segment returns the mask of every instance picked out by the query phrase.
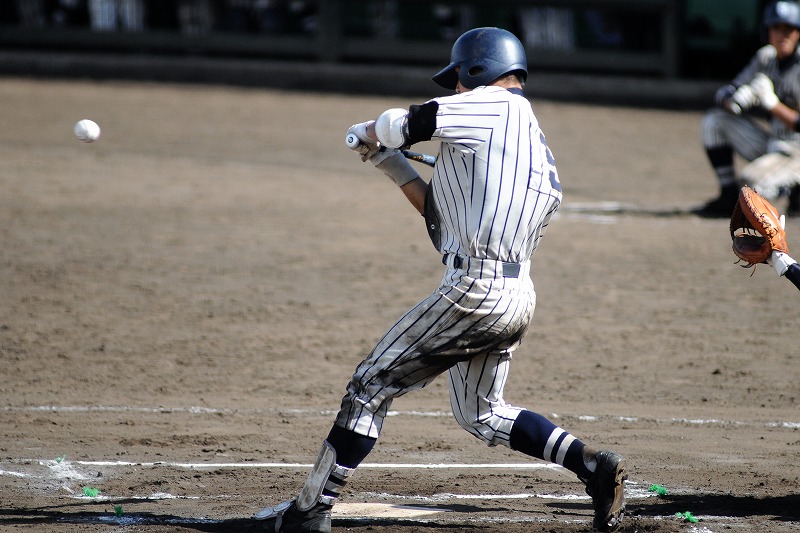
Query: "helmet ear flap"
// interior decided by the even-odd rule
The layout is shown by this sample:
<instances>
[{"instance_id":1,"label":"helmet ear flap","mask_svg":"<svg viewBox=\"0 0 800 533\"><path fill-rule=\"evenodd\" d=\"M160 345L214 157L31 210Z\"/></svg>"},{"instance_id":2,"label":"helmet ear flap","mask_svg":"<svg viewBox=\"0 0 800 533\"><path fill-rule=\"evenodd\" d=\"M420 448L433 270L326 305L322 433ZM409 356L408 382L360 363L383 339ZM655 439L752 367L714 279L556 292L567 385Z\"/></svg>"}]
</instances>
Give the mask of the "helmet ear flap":
<instances>
[{"instance_id":1,"label":"helmet ear flap","mask_svg":"<svg viewBox=\"0 0 800 533\"><path fill-rule=\"evenodd\" d=\"M474 64L472 65L466 65L459 70L458 74L459 80L464 87L473 88L481 85L485 85L494 80L485 81L485 74L488 70L487 67L481 64Z\"/></svg>"},{"instance_id":2,"label":"helmet ear flap","mask_svg":"<svg viewBox=\"0 0 800 533\"><path fill-rule=\"evenodd\" d=\"M432 80L442 87L452 90L456 89L459 78L459 76L456 70L458 65L453 62L432 77Z\"/></svg>"}]
</instances>

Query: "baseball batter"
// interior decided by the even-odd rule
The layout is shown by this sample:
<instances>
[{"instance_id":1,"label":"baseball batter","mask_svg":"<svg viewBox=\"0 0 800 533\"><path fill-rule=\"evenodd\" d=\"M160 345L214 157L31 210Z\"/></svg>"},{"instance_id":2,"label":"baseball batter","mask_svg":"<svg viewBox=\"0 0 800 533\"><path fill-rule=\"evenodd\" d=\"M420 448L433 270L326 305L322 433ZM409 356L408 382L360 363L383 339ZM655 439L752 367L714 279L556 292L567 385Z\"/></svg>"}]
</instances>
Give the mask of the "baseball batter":
<instances>
[{"instance_id":1,"label":"baseball batter","mask_svg":"<svg viewBox=\"0 0 800 533\"><path fill-rule=\"evenodd\" d=\"M720 195L695 211L701 216L729 218L738 199L741 184L748 185L773 202L783 194L790 194L788 214L800 214L800 55L797 50L800 39L800 5L793 1L773 1L766 6L762 22L766 31L768 43L757 51L753 58L732 81L717 92L715 99L717 106L706 114L702 122L701 135L703 144L720 186ZM739 176L735 175L734 158L735 152L749 162L742 168ZM758 119L767 119L770 128L765 128Z\"/></svg>"},{"instance_id":2,"label":"baseball batter","mask_svg":"<svg viewBox=\"0 0 800 533\"><path fill-rule=\"evenodd\" d=\"M354 372L332 428L305 483L296 499L258 512L256 518L274 521L274 531L331 531L331 509L348 478L374 447L394 398L425 386L442 373L447 373L452 410L461 427L490 446L503 445L530 456L563 465L584 482L594 504L593 528L604 532L618 529L624 510L625 461L618 453L590 450L582 441L539 414L507 403L503 394L512 354L526 334L535 308L535 291L530 275L530 261L561 201L562 193L555 162L529 101L522 95L528 64L522 44L511 32L497 28L477 28L464 33L453 45L450 63L432 78L435 82L457 93L403 109L388 110L375 120L353 125L347 133L358 138L357 149L364 161L369 161L390 178L425 219L429 235L445 266L440 286L393 325ZM440 152L429 184L422 180L398 149L432 139L440 141Z\"/></svg>"}]
</instances>

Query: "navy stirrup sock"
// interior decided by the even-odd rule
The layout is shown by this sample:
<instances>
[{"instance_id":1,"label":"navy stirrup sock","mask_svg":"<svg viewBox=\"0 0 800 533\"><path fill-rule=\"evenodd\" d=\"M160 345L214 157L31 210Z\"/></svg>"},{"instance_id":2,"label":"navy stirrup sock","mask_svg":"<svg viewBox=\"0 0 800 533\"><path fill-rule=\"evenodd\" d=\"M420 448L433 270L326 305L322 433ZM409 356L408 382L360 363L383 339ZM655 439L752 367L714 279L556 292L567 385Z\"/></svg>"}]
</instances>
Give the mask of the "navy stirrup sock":
<instances>
[{"instance_id":1,"label":"navy stirrup sock","mask_svg":"<svg viewBox=\"0 0 800 533\"><path fill-rule=\"evenodd\" d=\"M524 454L561 465L573 472L581 479L588 479L593 474L586 466L583 455L585 444L541 415L524 409L518 416L511 430L510 437L510 444L511 448Z\"/></svg>"},{"instance_id":2,"label":"navy stirrup sock","mask_svg":"<svg viewBox=\"0 0 800 533\"><path fill-rule=\"evenodd\" d=\"M352 431L343 428L334 424L326 440L333 447L336 452L336 463L341 466L348 468L356 468L368 455L376 443L377 439L360 435Z\"/></svg>"}]
</instances>

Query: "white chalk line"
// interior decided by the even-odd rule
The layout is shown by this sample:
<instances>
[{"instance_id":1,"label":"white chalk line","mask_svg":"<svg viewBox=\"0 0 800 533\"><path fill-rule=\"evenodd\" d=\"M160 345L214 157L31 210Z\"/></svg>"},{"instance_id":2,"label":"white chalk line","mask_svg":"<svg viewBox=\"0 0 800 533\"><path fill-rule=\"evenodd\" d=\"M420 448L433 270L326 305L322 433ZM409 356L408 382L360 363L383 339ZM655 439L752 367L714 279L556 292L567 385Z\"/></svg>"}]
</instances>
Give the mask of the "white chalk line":
<instances>
[{"instance_id":1,"label":"white chalk line","mask_svg":"<svg viewBox=\"0 0 800 533\"><path fill-rule=\"evenodd\" d=\"M377 499L421 502L428 503L439 503L456 500L491 500L502 499L511 500L537 498L550 500L565 501L590 500L589 495L573 494L565 494L561 495L551 494L524 493L508 494L472 494L438 493L430 496L414 495L399 495L384 493L362 492L358 496L373 500ZM626 496L630 497L627 493Z\"/></svg>"},{"instance_id":2,"label":"white chalk line","mask_svg":"<svg viewBox=\"0 0 800 533\"><path fill-rule=\"evenodd\" d=\"M83 474L77 467L132 468L171 468L195 470L243 469L282 469L307 470L315 466L309 463L265 462L225 462L206 462L200 463L163 461L143 462L136 461L24 459L12 459L0 464L0 476L12 477L82 481L94 478L95 474ZM560 470L566 472L564 468L557 464L532 462L526 463L362 463L358 469L387 469L391 470L410 469L433 470L458 469L525 470ZM45 467L44 474L36 474L37 467ZM16 470L7 469L12 464L17 466Z\"/></svg>"},{"instance_id":3,"label":"white chalk line","mask_svg":"<svg viewBox=\"0 0 800 533\"><path fill-rule=\"evenodd\" d=\"M308 463L286 463L276 462L254 463L249 462L231 463L149 462L89 460L41 460L20 459L5 461L6 465L0 472L0 476L5 475L22 478L31 478L88 482L96 477L95 468L174 468L196 470L241 469L251 469L255 468L276 469L308 470L315 465ZM358 469L381 469L396 470L400 469L443 470L447 469L530 470L549 470L569 473L561 466L553 463L533 462L526 463L362 463ZM514 495L454 495L448 493L447 499L491 499L504 498L515 499L531 497L529 493ZM627 484L630 490L634 490L638 483L629 480ZM81 467L92 467L91 473L85 474L81 471ZM17 470L7 470L9 464L17 464ZM584 496L569 495L566 499L584 498ZM638 491L648 496L653 495L644 491ZM391 496L398 498L407 498L399 496Z\"/></svg>"},{"instance_id":4,"label":"white chalk line","mask_svg":"<svg viewBox=\"0 0 800 533\"><path fill-rule=\"evenodd\" d=\"M136 462L114 461L91 461L79 460L72 463L88 466L122 467L126 466L147 467L169 467L189 469L252 468L275 468L308 469L315 465L308 463L284 463L278 462L248 463L192 463L170 462ZM361 463L358 468L363 469L499 469L562 469L561 465L545 463L446 463L437 464L417 463Z\"/></svg>"},{"instance_id":5,"label":"white chalk line","mask_svg":"<svg viewBox=\"0 0 800 533\"><path fill-rule=\"evenodd\" d=\"M100 461L59 459L35 461L38 466L47 468L51 479L78 481L87 481L95 476L83 475L78 467L172 467L194 469L233 468L272 468L307 469L314 466L308 463L211 463ZM550 501L590 501L589 495L571 493L559 494L526 492L503 494L499 493L479 494L437 493L430 496L365 492L352 495L360 499L427 504L463 501L539 499ZM58 521L76 523L93 523L115 525L181 525L222 524L230 519L211 519L203 517L162 517L150 515L142 516L134 513L118 516L109 513L108 515L82 515L71 517L63 517ZM543 469L564 470L558 465L547 463L480 463L476 464L454 463L449 464L391 463L363 463L359 468L382 468L459 469L463 468L484 469ZM414 522L447 523L526 523L530 522L543 523L565 522L561 517L460 517L454 520L442 517L427 519L414 518ZM200 496L177 496L164 492L158 492L145 496L117 496L100 493L95 496L87 496L79 490L73 491L66 485L61 485L75 500L121 502L133 500L152 501L179 499L202 500ZM626 497L629 501L655 497L655 494L636 481L628 480L626 488ZM353 519L367 521L381 519L381 516L347 516L334 514L334 519ZM10 475L16 477L41 477L29 473L0 470L0 475ZM204 497L214 499L230 499L228 495ZM31 465L33 461L21 459L21 463ZM403 517L390 517L393 521L403 521ZM580 523L587 521L579 519L565 521ZM650 517L657 520L662 517Z\"/></svg>"},{"instance_id":6,"label":"white chalk line","mask_svg":"<svg viewBox=\"0 0 800 533\"><path fill-rule=\"evenodd\" d=\"M183 407L147 407L125 406L68 406L42 405L40 406L3 406L2 410L8 412L44 412L63 413L128 412L158 414L192 414L196 415L213 414L258 414L265 415L284 414L333 416L338 412L334 410L288 408L260 409L231 409L193 406ZM760 427L783 429L800 429L800 422L786 421L775 421L759 422L718 419L694 419L678 417L666 418L654 418L630 416L594 415L561 415L550 412L549 417L556 419L563 418L567 419L572 418L587 422L599 422L616 421L630 423L649 423L687 425ZM452 413L448 411L388 411L387 417L451 417Z\"/></svg>"},{"instance_id":7,"label":"white chalk line","mask_svg":"<svg viewBox=\"0 0 800 533\"><path fill-rule=\"evenodd\" d=\"M389 519L393 522L412 522L416 524L442 525L475 524L551 524L555 523L574 524L585 524L590 521L583 519L569 519L537 516L531 517L461 517L453 519L444 515L437 518L426 518L414 517L410 518L394 517L384 517ZM59 522L129 526L166 525L182 526L224 524L231 521L226 519L158 517L150 516L133 516L127 515L118 517L113 515L103 516L77 517L67 520L61 519ZM334 523L338 520L357 521L367 523L373 523L383 518L379 516L338 516L334 510L333 517ZM687 533L715 533L707 527L688 526ZM732 517L718 517L708 516L701 519L719 522L737 521ZM655 521L676 521L673 516L653 516L649 518Z\"/></svg>"},{"instance_id":8,"label":"white chalk line","mask_svg":"<svg viewBox=\"0 0 800 533\"><path fill-rule=\"evenodd\" d=\"M184 407L90 406L67 406L43 405L39 406L4 406L0 408L7 412L44 412L65 413L128 412L162 414L172 413L197 415L216 414L240 415L247 414L292 414L308 416L333 416L337 411L320 409L233 409L190 406ZM719 419L660 418L602 415L561 415L551 412L552 419L570 418L588 422L622 421L626 423L725 426L760 427L795 430L800 428L800 422L782 421L757 422ZM114 461L75 461L78 465L87 466L126 467L165 466L196 469L229 468L309 468L313 465L303 463L199 463L163 462L141 463ZM436 464L367 463L359 466L365 468L398 468L441 469L447 468L548 469L562 469L558 465L534 463L508 464ZM198 518L160 518L156 517L110 516L99 519L90 517L89 522L123 525L172 524L181 525L224 523L225 520ZM418 497L419 501L435 501L460 500L541 498L555 500L584 499L584 495L551 495L527 493L514 494L463 495L445 494L428 497ZM469 522L494 522L501 523L524 522L558 522L558 519L497 517L468 519ZM451 417L452 413L445 411L390 411L387 416L428 417ZM628 499L647 498L655 496L642 489L633 491L629 488L625 490ZM28 473L0 469L0 475L19 478L38 477ZM70 471L68 461L61 477L70 477L74 480L87 478L79 473ZM133 497L148 500L170 499L168 495L153 494L149 496ZM715 521L737 520L732 517L708 517L704 520ZM707 528L699 529L693 528L692 533L712 533ZM650 518L671 520L675 517L666 516ZM87 499L87 496L77 495L73 498ZM65 484L62 488L74 494ZM181 496L188 499L200 497ZM110 501L115 499L102 495ZM629 479L628 487L634 483ZM387 495L398 499L402 497Z\"/></svg>"},{"instance_id":9,"label":"white chalk line","mask_svg":"<svg viewBox=\"0 0 800 533\"><path fill-rule=\"evenodd\" d=\"M41 468L40 472L22 472L3 469L0 474L18 477L87 482L96 477L93 469L91 474L83 474L79 467L106 468L150 468L169 467L195 470L253 468L308 470L314 466L309 463L248 463L136 462L126 461L68 460L14 460L6 462L28 466L28 470ZM433 469L550 470L568 472L558 464L537 463L441 463L437 464L417 463L362 463L358 469ZM465 494L443 493L430 496L405 496L382 493L362 493L364 497L381 499L408 500L424 502L436 502L456 500L515 499L538 498L556 500L585 500L590 498L582 493L561 495L528 493L504 494ZM647 498L656 495L641 487L637 481L629 480L626 485L626 495L630 498ZM165 493L155 493L148 496L132 497L149 500L177 498ZM72 495L76 493L63 483L60 488L64 489ZM102 494L94 498L114 499ZM75 498L86 498L78 492ZM191 496L182 496L184 500Z\"/></svg>"},{"instance_id":10,"label":"white chalk line","mask_svg":"<svg viewBox=\"0 0 800 533\"><path fill-rule=\"evenodd\" d=\"M357 496L377 500L394 500L433 503L455 500L481 500L504 499L526 499L535 498L560 501L590 501L590 497L584 492L577 494L520 493L502 494L473 494L439 493L430 496L414 495L399 495L386 493L362 492ZM626 484L625 493L627 500L652 498L658 496L653 492L645 489L640 483L628 480Z\"/></svg>"},{"instance_id":11,"label":"white chalk line","mask_svg":"<svg viewBox=\"0 0 800 533\"><path fill-rule=\"evenodd\" d=\"M8 471L4 470L0 470L0 476L4 476L15 477L24 478L33 477L31 474L22 472Z\"/></svg>"}]
</instances>

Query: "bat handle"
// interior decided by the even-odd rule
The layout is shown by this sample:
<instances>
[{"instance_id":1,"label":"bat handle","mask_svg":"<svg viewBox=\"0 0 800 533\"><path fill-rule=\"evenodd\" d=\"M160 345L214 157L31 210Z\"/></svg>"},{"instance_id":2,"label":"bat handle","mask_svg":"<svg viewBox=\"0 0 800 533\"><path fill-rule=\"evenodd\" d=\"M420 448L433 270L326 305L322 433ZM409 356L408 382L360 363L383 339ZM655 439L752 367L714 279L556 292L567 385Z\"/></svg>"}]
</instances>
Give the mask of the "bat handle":
<instances>
[{"instance_id":1,"label":"bat handle","mask_svg":"<svg viewBox=\"0 0 800 533\"><path fill-rule=\"evenodd\" d=\"M348 132L345 139L345 143L347 147L353 150L357 149L362 143L368 142L371 140L375 143L377 143L377 139L374 127L375 121L362 122L351 127Z\"/></svg>"},{"instance_id":2,"label":"bat handle","mask_svg":"<svg viewBox=\"0 0 800 533\"><path fill-rule=\"evenodd\" d=\"M346 146L352 150L356 150L361 143L361 141L356 134L352 133L348 133L346 136L345 141Z\"/></svg>"}]
</instances>

